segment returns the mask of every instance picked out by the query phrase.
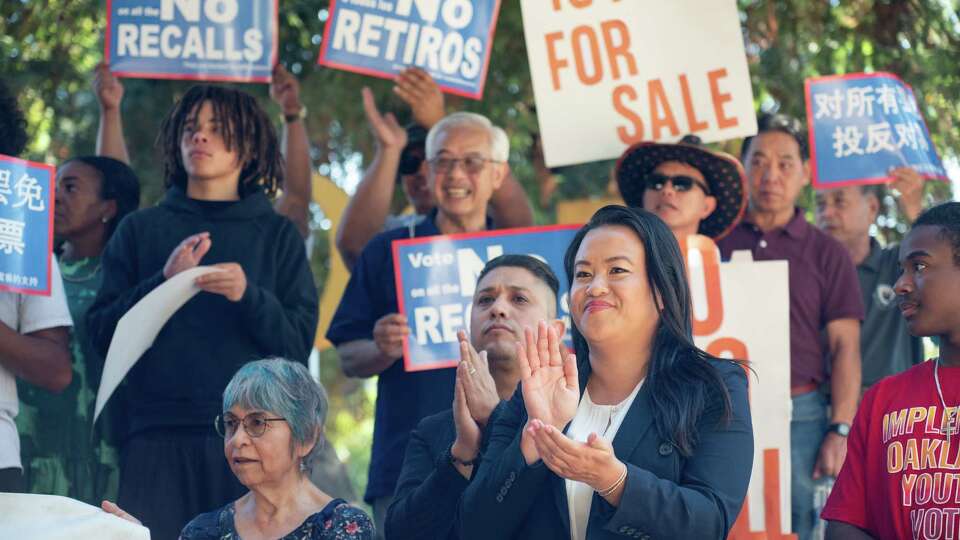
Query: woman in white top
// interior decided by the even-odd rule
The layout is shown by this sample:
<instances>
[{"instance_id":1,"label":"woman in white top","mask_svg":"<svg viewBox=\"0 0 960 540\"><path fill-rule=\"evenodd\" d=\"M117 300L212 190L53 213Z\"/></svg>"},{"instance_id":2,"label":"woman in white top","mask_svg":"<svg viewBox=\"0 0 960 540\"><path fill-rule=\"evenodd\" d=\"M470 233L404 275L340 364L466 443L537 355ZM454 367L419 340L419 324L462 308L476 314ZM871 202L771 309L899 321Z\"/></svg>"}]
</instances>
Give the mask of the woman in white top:
<instances>
[{"instance_id":1,"label":"woman in white top","mask_svg":"<svg viewBox=\"0 0 960 540\"><path fill-rule=\"evenodd\" d=\"M670 230L660 219L643 210L610 205L598 211L578 233L565 253L575 354L565 355L558 335L545 322L525 334L525 344L518 344L519 362L525 366L520 389L494 422L490 442L461 505L461 533L464 538L589 539L622 538L725 538L739 512L748 487L753 457L753 441L745 371L739 363L713 358L695 347L692 340L689 289L680 250Z\"/></svg>"}]
</instances>

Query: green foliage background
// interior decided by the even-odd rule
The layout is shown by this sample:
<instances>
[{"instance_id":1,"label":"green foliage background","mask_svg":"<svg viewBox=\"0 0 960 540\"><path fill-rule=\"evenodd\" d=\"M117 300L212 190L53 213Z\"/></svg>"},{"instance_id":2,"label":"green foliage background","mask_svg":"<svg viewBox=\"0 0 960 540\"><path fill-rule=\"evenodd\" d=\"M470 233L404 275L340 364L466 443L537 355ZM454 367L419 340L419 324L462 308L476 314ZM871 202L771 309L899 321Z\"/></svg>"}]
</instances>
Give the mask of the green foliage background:
<instances>
[{"instance_id":1,"label":"green foliage background","mask_svg":"<svg viewBox=\"0 0 960 540\"><path fill-rule=\"evenodd\" d=\"M960 0L737 0L757 107L804 117L803 79L810 76L865 71L893 71L913 86L941 157L957 160L960 136L956 120L960 115ZM90 89L91 71L102 58L105 2L98 0L5 0L0 3L0 76L18 92L29 123L30 141L26 158L55 164L70 156L93 153L98 109ZM325 173L357 165L356 155L370 156L373 142L365 124L359 98L362 85L372 87L382 107L396 112L405 121L409 114L391 92L389 82L315 66L328 0L280 0L280 61L302 80L303 99L310 112L309 123L314 163ZM483 102L449 97L448 108L481 111L511 134L511 167L534 201L539 200L539 187L532 162L537 124L518 0L503 0ZM144 183L144 205L154 204L163 192L159 161L152 147L162 117L189 82L125 79L124 124L134 165ZM333 400L329 436L347 462L358 489L362 490L372 423L373 386L341 376L334 353L322 354L322 376ZM604 194L611 163L600 162L561 169L560 185L546 206L535 205L538 222L551 223L556 200ZM314 224L318 235L313 263L320 284L327 270L326 224L319 212ZM903 227L892 210L878 222L881 234L897 237ZM266 85L243 85L244 89L260 97L270 112L280 112L268 99ZM927 195L935 199L949 198L949 185L930 182ZM725 150L738 153L739 141L722 145ZM710 36L688 36L701 41Z\"/></svg>"}]
</instances>

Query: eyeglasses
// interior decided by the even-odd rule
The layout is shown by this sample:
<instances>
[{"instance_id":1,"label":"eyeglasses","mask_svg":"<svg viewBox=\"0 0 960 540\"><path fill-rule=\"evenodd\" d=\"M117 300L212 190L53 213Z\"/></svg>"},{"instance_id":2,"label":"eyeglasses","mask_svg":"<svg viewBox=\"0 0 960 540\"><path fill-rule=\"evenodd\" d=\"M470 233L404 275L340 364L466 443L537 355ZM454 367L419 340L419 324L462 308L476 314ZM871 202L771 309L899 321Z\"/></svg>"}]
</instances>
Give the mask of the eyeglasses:
<instances>
[{"instance_id":1,"label":"eyeglasses","mask_svg":"<svg viewBox=\"0 0 960 540\"><path fill-rule=\"evenodd\" d=\"M467 174L471 175L475 175L481 172L488 162L499 163L498 161L478 156L468 156L461 158L436 157L429 161L432 168L435 173L444 174L448 174L452 172L458 163L462 163Z\"/></svg>"},{"instance_id":2,"label":"eyeglasses","mask_svg":"<svg viewBox=\"0 0 960 540\"><path fill-rule=\"evenodd\" d=\"M645 183L645 188L655 191L662 191L669 182L672 185L674 190L678 192L686 192L691 190L694 185L698 186L703 190L705 194L710 195L710 190L706 183L692 177L685 175L668 176L660 173L653 173L646 178Z\"/></svg>"},{"instance_id":3,"label":"eyeglasses","mask_svg":"<svg viewBox=\"0 0 960 540\"><path fill-rule=\"evenodd\" d=\"M255 438L261 437L265 432L269 426L269 422L280 421L287 421L283 418L268 418L262 413L251 413L240 419L234 415L229 413L216 416L214 424L216 430L219 435L225 438L229 438L233 437L241 423L245 431L250 437Z\"/></svg>"},{"instance_id":4,"label":"eyeglasses","mask_svg":"<svg viewBox=\"0 0 960 540\"><path fill-rule=\"evenodd\" d=\"M421 165L425 158L425 150L423 146L408 147L402 152L398 169L399 175L407 175L416 174L419 170Z\"/></svg>"}]
</instances>

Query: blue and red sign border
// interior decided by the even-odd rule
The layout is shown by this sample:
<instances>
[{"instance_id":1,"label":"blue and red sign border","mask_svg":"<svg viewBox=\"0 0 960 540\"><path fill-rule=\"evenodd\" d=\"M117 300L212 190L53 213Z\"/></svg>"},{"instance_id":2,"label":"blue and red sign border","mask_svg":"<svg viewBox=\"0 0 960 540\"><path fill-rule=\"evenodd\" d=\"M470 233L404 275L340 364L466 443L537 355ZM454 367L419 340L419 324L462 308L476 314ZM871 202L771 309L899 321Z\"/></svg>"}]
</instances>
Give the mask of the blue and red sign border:
<instances>
[{"instance_id":1,"label":"blue and red sign border","mask_svg":"<svg viewBox=\"0 0 960 540\"><path fill-rule=\"evenodd\" d=\"M0 290L24 294L46 296L51 294L52 267L53 255L52 257L54 229L55 197L55 187L56 169L53 165L25 160L0 154L0 162L12 163L29 168L46 170L49 174L49 183L47 187L50 201L47 228L48 226L47 245L45 250L46 256L46 282L43 289L19 287L15 285L0 283Z\"/></svg>"},{"instance_id":2,"label":"blue and red sign border","mask_svg":"<svg viewBox=\"0 0 960 540\"><path fill-rule=\"evenodd\" d=\"M330 0L328 11L329 15L325 24L320 51L316 64L364 75L390 80L394 80L397 75L393 73L370 69L332 61L327 58L327 49L330 41L329 34L336 9L337 0ZM481 101L484 91L501 4L501 0L495 0L495 4L485 51L482 72L480 76L478 90L474 93L469 92L437 82L438 86L446 93Z\"/></svg>"},{"instance_id":3,"label":"blue and red sign border","mask_svg":"<svg viewBox=\"0 0 960 540\"><path fill-rule=\"evenodd\" d=\"M895 80L910 90L912 98L917 99L912 87L895 74L888 72L873 72L869 73L856 73L805 78L804 84L805 106L807 119L808 145L810 153L811 171L811 181L814 189L827 189L854 185L877 184L890 183L890 176L856 178L833 182L821 182L819 179L817 162L813 107L811 91L812 84L831 81L888 78ZM950 182L949 178L943 175L926 173L922 173L923 178ZM919 114L920 120L926 135L930 140L930 133L923 114ZM940 158L936 148L932 146L932 152Z\"/></svg>"},{"instance_id":4,"label":"blue and red sign border","mask_svg":"<svg viewBox=\"0 0 960 540\"><path fill-rule=\"evenodd\" d=\"M204 74L187 74L159 73L124 71L111 71L115 76L127 78L135 78L198 81L256 83L270 83L272 76L254 76L244 77ZM280 0L271 0L273 4L272 30L273 34L270 57L270 66L275 66L278 61L279 28L278 15ZM107 16L104 46L104 60L109 66L110 60L110 48L112 37L112 6L113 0L106 0L106 10Z\"/></svg>"},{"instance_id":5,"label":"blue and red sign border","mask_svg":"<svg viewBox=\"0 0 960 540\"><path fill-rule=\"evenodd\" d=\"M556 224L554 225L536 226L506 229L499 229L469 233L461 233L446 235L436 235L406 239L393 240L391 247L394 270L394 280L399 313L405 313L404 297L399 253L400 247L424 244L432 242L439 238L444 238L450 240L461 240L490 237L503 237L534 233L550 232L560 230L579 230L583 224ZM405 371L421 371L435 369L455 367L460 359L456 359L413 365L409 361L410 356L409 345L409 335L403 337L403 358Z\"/></svg>"}]
</instances>

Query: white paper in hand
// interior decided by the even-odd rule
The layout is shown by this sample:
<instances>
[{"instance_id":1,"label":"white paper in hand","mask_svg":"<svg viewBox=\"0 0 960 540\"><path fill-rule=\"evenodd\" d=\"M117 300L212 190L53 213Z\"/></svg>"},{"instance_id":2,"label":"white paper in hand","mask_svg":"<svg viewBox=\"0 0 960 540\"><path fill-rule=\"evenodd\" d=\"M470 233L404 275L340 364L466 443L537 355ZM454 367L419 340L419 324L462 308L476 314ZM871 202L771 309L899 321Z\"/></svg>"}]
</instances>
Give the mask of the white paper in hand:
<instances>
[{"instance_id":1,"label":"white paper in hand","mask_svg":"<svg viewBox=\"0 0 960 540\"><path fill-rule=\"evenodd\" d=\"M94 421L95 422L109 398L129 371L152 344L164 325L181 306L201 290L193 283L198 276L222 270L208 266L199 266L181 272L169 279L149 293L130 309L119 321L114 332L105 362L96 402Z\"/></svg>"},{"instance_id":2,"label":"white paper in hand","mask_svg":"<svg viewBox=\"0 0 960 540\"><path fill-rule=\"evenodd\" d=\"M0 538L23 540L68 540L94 538L101 540L150 540L149 529L108 513L101 509L67 497L45 495L0 493Z\"/></svg>"}]
</instances>

